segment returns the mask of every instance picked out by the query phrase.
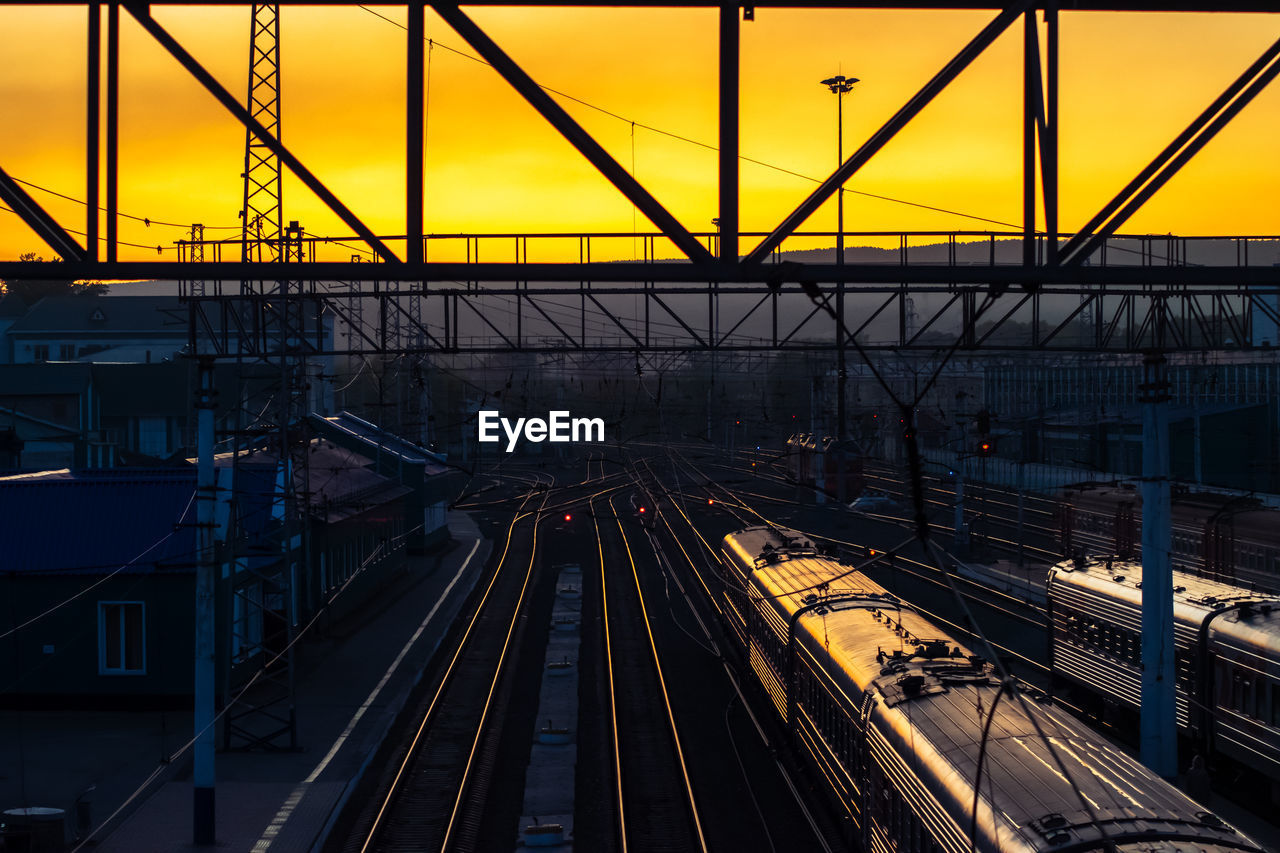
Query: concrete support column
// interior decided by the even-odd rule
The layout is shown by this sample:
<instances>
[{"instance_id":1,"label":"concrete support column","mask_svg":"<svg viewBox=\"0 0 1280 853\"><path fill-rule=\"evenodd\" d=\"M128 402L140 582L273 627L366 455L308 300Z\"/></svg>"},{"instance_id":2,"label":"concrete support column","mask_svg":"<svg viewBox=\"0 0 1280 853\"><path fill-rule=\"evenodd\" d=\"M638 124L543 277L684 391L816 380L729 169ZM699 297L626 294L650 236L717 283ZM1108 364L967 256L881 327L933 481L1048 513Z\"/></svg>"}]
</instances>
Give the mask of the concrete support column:
<instances>
[{"instance_id":1,"label":"concrete support column","mask_svg":"<svg viewBox=\"0 0 1280 853\"><path fill-rule=\"evenodd\" d=\"M211 845L215 843L215 741L214 737L216 669L215 654L215 591L217 572L214 518L215 503L213 361L206 357L199 360L199 388L195 405L197 412L197 533L199 556L197 564L195 618L193 792L193 840L196 845Z\"/></svg>"},{"instance_id":2,"label":"concrete support column","mask_svg":"<svg viewBox=\"0 0 1280 853\"><path fill-rule=\"evenodd\" d=\"M1142 654L1140 756L1143 763L1162 777L1173 779L1177 772L1177 757L1172 575L1169 551L1171 542L1171 500L1169 476L1168 409L1168 389L1165 358L1158 352L1148 354L1144 361L1144 382L1141 387L1143 411L1142 544L1143 579L1142 596Z\"/></svg>"}]
</instances>

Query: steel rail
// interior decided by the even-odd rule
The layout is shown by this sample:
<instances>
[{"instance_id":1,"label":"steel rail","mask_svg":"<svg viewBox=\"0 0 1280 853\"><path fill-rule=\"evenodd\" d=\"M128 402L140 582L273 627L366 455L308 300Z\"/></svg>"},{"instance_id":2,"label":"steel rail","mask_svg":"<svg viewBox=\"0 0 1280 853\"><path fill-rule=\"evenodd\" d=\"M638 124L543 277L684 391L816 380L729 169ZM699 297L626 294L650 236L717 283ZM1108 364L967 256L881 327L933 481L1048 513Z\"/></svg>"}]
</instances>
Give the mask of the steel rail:
<instances>
[{"instance_id":1,"label":"steel rail","mask_svg":"<svg viewBox=\"0 0 1280 853\"><path fill-rule=\"evenodd\" d=\"M736 671L727 656L722 655L720 661L730 685L748 717L762 744L768 749L779 774L812 831L816 840L825 853L832 853L833 849L814 816L806 799L792 777L792 773L783 762L779 749L772 742L760 721L754 713L738 679ZM663 512L659 509L656 513L663 521L664 525L684 556L688 566L702 587L709 602L723 621L723 611L716 596L711 593L701 573ZM677 501L672 501L672 505L715 562L719 564L719 557ZM648 459L644 457L643 462L656 483L661 486L662 482L650 464ZM720 647L700 618L699 623L712 646ZM657 446L674 461L672 444ZM674 492L684 498L683 490L678 487Z\"/></svg>"},{"instance_id":2,"label":"steel rail","mask_svg":"<svg viewBox=\"0 0 1280 853\"><path fill-rule=\"evenodd\" d=\"M455 831L476 763L476 756L486 732L486 724L493 706L493 701L499 685L507 670L506 663L512 640L524 614L525 604L538 554L538 529L541 522L549 516L545 514L546 503L550 497L550 489L543 493L543 502L534 513L534 519L529 561L516 604L498 658L494 664L494 676L487 692L461 778L446 827L441 848L442 853L451 849L450 843L454 840ZM554 477L550 479L554 485Z\"/></svg>"},{"instance_id":3,"label":"steel rail","mask_svg":"<svg viewBox=\"0 0 1280 853\"><path fill-rule=\"evenodd\" d=\"M1040 621L1008 609L969 593L959 593L965 598L1008 617L1048 631L1051 627L1046 621ZM925 582L950 589L947 584L934 578L928 577L908 567L917 566L937 572L936 567L900 556L895 556L893 568ZM1049 667L1011 648L988 639L988 643L994 648L1007 656L1021 661L1043 672L1049 672ZM974 636L974 629L965 627L934 612L913 604L913 608L927 618L944 624L969 636ZM1016 604L1038 610L1026 602L966 578L959 578L987 593L1013 600ZM808 533L814 538L855 547L866 547L827 536ZM734 495L727 487L719 486L727 494ZM748 506L735 496L744 508ZM760 518L765 518L757 512Z\"/></svg>"},{"instance_id":4,"label":"steel rail","mask_svg":"<svg viewBox=\"0 0 1280 853\"><path fill-rule=\"evenodd\" d=\"M400 793L407 769L416 756L419 744L435 717L444 695L451 684L459 661L469 644L474 630L486 608L487 603L505 564L517 523L523 518L527 517L527 513L517 512L508 527L503 551L481 599L472 615L462 636L457 643L452 656L420 722L401 763L367 833L359 853L370 853L382 831L384 820L393 807ZM521 508L539 492L532 489L526 496ZM518 607L512 622L518 621ZM536 520L534 528L536 534Z\"/></svg>"},{"instance_id":5,"label":"steel rail","mask_svg":"<svg viewBox=\"0 0 1280 853\"><path fill-rule=\"evenodd\" d=\"M635 560L626 531L613 503L615 497L610 497L608 502L625 548L647 639L655 674L657 678L676 755L699 848L703 853L707 853L708 849L681 740L663 670Z\"/></svg>"},{"instance_id":6,"label":"steel rail","mask_svg":"<svg viewBox=\"0 0 1280 853\"><path fill-rule=\"evenodd\" d=\"M1014 619L1039 628L1045 628L1048 623L1011 610L972 594L962 593L965 598ZM917 566L937 573L937 569L929 564L894 554L892 567L925 581L943 586L947 585L913 571L909 566ZM1011 604L1043 613L1043 610L1025 601L967 578L959 578L963 582L999 599L1008 599ZM737 502L743 508L757 516L762 522L775 526L787 526L767 518L745 502L732 490L721 484L712 484ZM867 549L865 545L825 535L814 534L802 531L816 539L846 546L852 549ZM697 467L685 459L683 464L701 474ZM728 509L729 505L720 503L721 509ZM742 518L735 513L735 517Z\"/></svg>"},{"instance_id":7,"label":"steel rail","mask_svg":"<svg viewBox=\"0 0 1280 853\"><path fill-rule=\"evenodd\" d=\"M655 500L655 516L660 519L670 535L672 540L676 543L685 559L686 563L702 588L706 599L714 608L717 614L723 618L723 610L720 605L717 596L713 593L700 572L695 565L693 558L680 540L675 531L666 517L666 513L656 506ZM654 482L661 486L661 481L653 470L647 458L642 461ZM682 509L673 500L672 504L684 518L696 535L701 539L701 534L697 532ZM710 552L710 546L702 539L703 544Z\"/></svg>"},{"instance_id":8,"label":"steel rail","mask_svg":"<svg viewBox=\"0 0 1280 853\"><path fill-rule=\"evenodd\" d=\"M607 678L613 753L617 839L621 853L627 853L627 837L623 791L622 768L615 684L612 660L612 646L608 606L608 599L602 536L593 498L590 505L598 551L601 586L602 626L605 649L605 669Z\"/></svg>"}]
</instances>

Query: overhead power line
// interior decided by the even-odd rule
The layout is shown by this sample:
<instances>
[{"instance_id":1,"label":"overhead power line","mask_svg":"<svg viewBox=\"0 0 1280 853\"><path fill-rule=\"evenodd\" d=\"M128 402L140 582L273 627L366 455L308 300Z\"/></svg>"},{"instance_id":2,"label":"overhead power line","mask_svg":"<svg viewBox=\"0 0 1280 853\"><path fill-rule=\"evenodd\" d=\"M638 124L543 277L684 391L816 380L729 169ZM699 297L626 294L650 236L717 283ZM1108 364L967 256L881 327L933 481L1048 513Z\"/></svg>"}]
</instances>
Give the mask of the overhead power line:
<instances>
[{"instance_id":1,"label":"overhead power line","mask_svg":"<svg viewBox=\"0 0 1280 853\"><path fill-rule=\"evenodd\" d=\"M720 147L681 134L631 119L581 98L534 81L544 91L573 102L632 126L641 129L717 153ZM957 216L1009 228L1021 228L1021 225L921 203L853 189L846 188L845 192L879 200L905 205L949 215ZM739 160L818 184L825 180L744 155L739 155ZM493 66L481 58L428 37L427 42L433 48L437 47L487 67ZM407 31L406 26L365 5L359 5L361 9L388 23Z\"/></svg>"}]
</instances>

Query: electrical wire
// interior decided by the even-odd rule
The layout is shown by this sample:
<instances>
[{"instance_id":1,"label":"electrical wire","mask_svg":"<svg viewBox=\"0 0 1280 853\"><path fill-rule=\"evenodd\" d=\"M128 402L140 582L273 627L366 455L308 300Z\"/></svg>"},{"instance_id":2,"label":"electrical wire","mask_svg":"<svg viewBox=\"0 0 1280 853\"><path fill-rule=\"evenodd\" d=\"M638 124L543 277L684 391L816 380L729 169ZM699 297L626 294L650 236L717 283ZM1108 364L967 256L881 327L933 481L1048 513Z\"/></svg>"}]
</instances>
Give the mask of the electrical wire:
<instances>
[{"instance_id":1,"label":"electrical wire","mask_svg":"<svg viewBox=\"0 0 1280 853\"><path fill-rule=\"evenodd\" d=\"M153 249L159 254L165 251L176 251L178 247L164 247L160 245L152 246L117 240L117 244L120 245L150 250ZM79 236L87 236L85 232L68 228L64 229L67 233ZM4 205L0 205L0 211L11 213L17 215L12 209ZM107 237L99 237L99 242L107 242Z\"/></svg>"},{"instance_id":2,"label":"electrical wire","mask_svg":"<svg viewBox=\"0 0 1280 853\"><path fill-rule=\"evenodd\" d=\"M54 605L37 615L1 634L0 639L7 637L37 622L81 597L135 564L146 555L177 534L175 530L168 533L142 551L126 563L120 565L88 586L66 599ZM193 486L192 493L184 509L178 516L179 520L185 517L195 499L195 490ZM60 571L70 571L70 569L60 569Z\"/></svg>"},{"instance_id":3,"label":"electrical wire","mask_svg":"<svg viewBox=\"0 0 1280 853\"><path fill-rule=\"evenodd\" d=\"M533 81L540 89L630 125L632 140L632 169L634 177L634 131L638 128L713 152L721 150L718 146L628 118L613 111L560 90ZM957 217L1020 230L1024 225L936 206L850 188L841 188L845 193ZM820 185L824 180L784 167L740 154L738 160ZM438 41L427 38L429 49L437 46L460 57L491 68L491 64L481 58ZM407 32L406 26L363 4L359 8ZM1142 251L1111 245L1109 250L1141 255ZM1168 261L1167 257L1151 254L1152 258ZM1037 235L1044 236L1047 232L1036 230ZM1199 264L1186 264L1193 267Z\"/></svg>"},{"instance_id":4,"label":"electrical wire","mask_svg":"<svg viewBox=\"0 0 1280 853\"><path fill-rule=\"evenodd\" d=\"M164 221L117 211L116 216L140 222L148 227L152 225L181 228L190 231L191 224L183 224ZM14 177L13 180L28 187L86 207L88 202L20 178ZM238 225L204 225L204 229L225 230L240 230L243 226ZM107 212L108 208L104 206L99 206L98 211Z\"/></svg>"}]
</instances>

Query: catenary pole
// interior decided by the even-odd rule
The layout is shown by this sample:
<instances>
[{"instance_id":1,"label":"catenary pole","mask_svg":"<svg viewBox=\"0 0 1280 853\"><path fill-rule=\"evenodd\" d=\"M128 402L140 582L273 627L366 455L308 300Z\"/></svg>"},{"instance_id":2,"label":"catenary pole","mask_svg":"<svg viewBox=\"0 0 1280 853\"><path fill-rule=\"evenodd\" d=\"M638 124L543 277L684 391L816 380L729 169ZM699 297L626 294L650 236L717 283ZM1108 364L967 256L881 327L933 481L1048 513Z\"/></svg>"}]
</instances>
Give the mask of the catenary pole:
<instances>
[{"instance_id":1,"label":"catenary pole","mask_svg":"<svg viewBox=\"0 0 1280 853\"><path fill-rule=\"evenodd\" d=\"M1168 439L1168 386L1165 375L1166 361L1162 353L1152 351L1144 359L1144 382L1142 386L1143 423L1142 620L1142 654L1140 756L1143 763L1162 777L1173 779L1177 771L1177 757L1172 579L1170 556L1171 522Z\"/></svg>"},{"instance_id":2,"label":"catenary pole","mask_svg":"<svg viewBox=\"0 0 1280 853\"><path fill-rule=\"evenodd\" d=\"M196 572L195 649L194 676L193 838L196 845L211 845L215 843L215 773L214 702L216 669L215 664L215 580L217 571L214 518L215 500L213 358L205 356L198 359L199 383L195 406L197 411L197 532L199 555Z\"/></svg>"}]
</instances>

